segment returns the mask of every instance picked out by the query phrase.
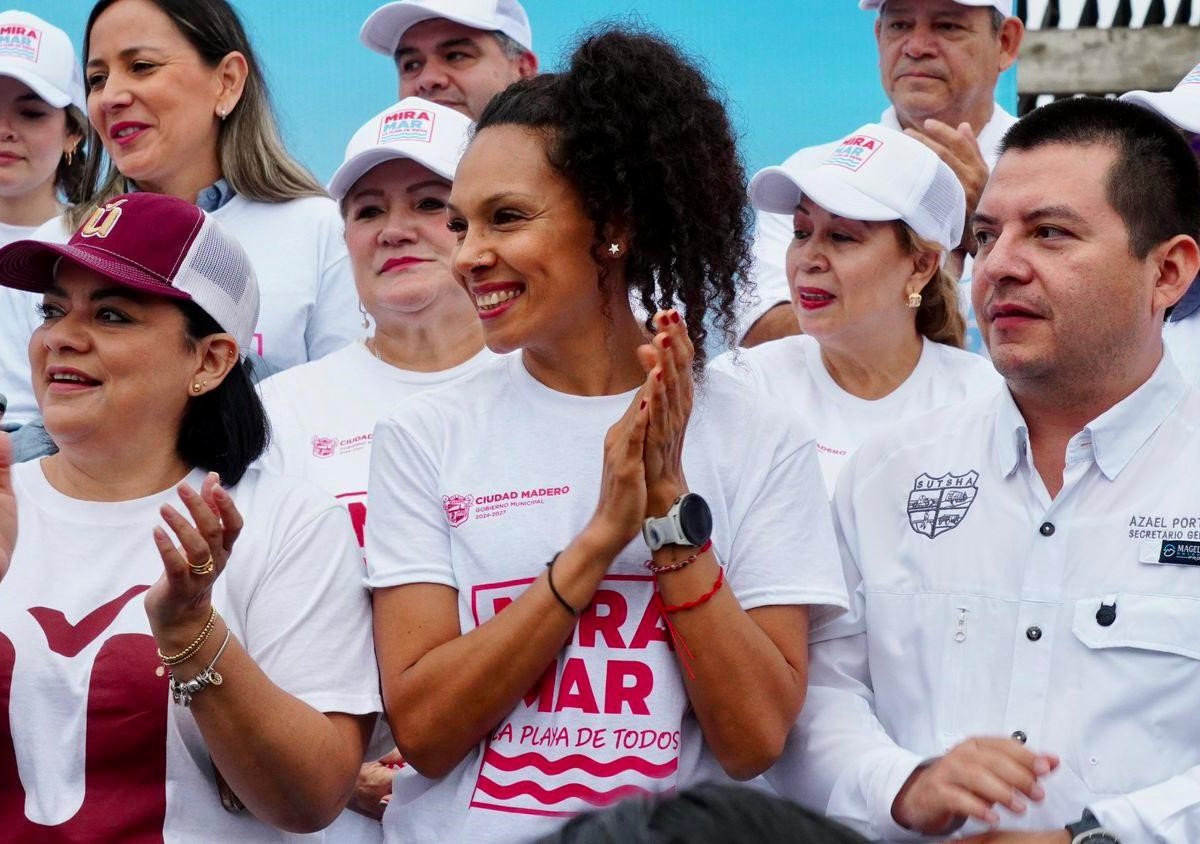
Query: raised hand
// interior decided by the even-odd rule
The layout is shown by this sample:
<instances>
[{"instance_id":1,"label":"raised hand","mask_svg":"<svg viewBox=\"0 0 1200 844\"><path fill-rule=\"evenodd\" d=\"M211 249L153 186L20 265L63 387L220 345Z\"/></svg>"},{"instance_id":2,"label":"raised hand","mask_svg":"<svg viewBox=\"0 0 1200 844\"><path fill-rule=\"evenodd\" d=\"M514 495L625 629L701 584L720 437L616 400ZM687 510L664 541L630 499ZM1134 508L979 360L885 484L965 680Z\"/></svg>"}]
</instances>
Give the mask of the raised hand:
<instances>
[{"instance_id":1,"label":"raised hand","mask_svg":"<svg viewBox=\"0 0 1200 844\"><path fill-rule=\"evenodd\" d=\"M944 835L954 831L970 817L995 826L1001 819L994 808L998 804L1018 814L1026 810L1025 798L1039 803L1046 795L1037 780L1059 766L1058 757L1046 754L1037 754L1010 738L968 738L928 765L918 769L909 778L893 802L892 814L897 823L907 828L929 835Z\"/></svg>"},{"instance_id":2,"label":"raised hand","mask_svg":"<svg viewBox=\"0 0 1200 844\"><path fill-rule=\"evenodd\" d=\"M163 529L156 527L153 536L164 565L164 574L146 593L145 604L151 627L164 652L180 649L193 639L209 617L212 585L226 566L230 553L243 525L242 518L229 494L221 487L218 476L210 472L198 493L185 483L179 485L177 491L190 516L191 522L170 505L164 505L159 511L179 542L178 547Z\"/></svg>"},{"instance_id":3,"label":"raised hand","mask_svg":"<svg viewBox=\"0 0 1200 844\"><path fill-rule=\"evenodd\" d=\"M0 432L0 581L4 577L11 563L17 537L17 508L12 479L12 444L8 434Z\"/></svg>"},{"instance_id":4,"label":"raised hand","mask_svg":"<svg viewBox=\"0 0 1200 844\"><path fill-rule=\"evenodd\" d=\"M677 311L671 310L657 313L653 322L659 330L651 342L638 348L639 359L647 373L649 423L644 452L647 493L647 517L662 516L678 496L688 491L682 465L682 449L693 403L694 391L692 368L694 349L686 330L686 325Z\"/></svg>"},{"instance_id":5,"label":"raised hand","mask_svg":"<svg viewBox=\"0 0 1200 844\"><path fill-rule=\"evenodd\" d=\"M604 444L604 459L599 498L596 511L587 531L615 555L639 533L645 515L647 490L643 456L649 419L648 396L648 384L644 384L634 397L624 414L608 429Z\"/></svg>"}]
</instances>

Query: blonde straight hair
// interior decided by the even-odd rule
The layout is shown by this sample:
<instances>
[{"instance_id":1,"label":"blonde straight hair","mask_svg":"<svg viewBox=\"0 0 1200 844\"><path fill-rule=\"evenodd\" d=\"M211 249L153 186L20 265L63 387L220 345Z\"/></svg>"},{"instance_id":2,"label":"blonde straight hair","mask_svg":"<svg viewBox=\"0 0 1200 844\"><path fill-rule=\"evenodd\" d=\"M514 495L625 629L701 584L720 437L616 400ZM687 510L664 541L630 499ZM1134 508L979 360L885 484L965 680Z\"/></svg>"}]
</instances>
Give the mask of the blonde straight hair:
<instances>
[{"instance_id":1,"label":"blonde straight hair","mask_svg":"<svg viewBox=\"0 0 1200 844\"><path fill-rule=\"evenodd\" d=\"M958 281L946 268L944 263L937 268L933 277L921 292L922 300L916 314L916 326L918 333L932 341L963 349L965 341L966 324L958 303ZM897 221L896 225L901 244L914 256L926 251L941 255L943 251L940 245L920 238L905 222Z\"/></svg>"},{"instance_id":2,"label":"blonde straight hair","mask_svg":"<svg viewBox=\"0 0 1200 844\"><path fill-rule=\"evenodd\" d=\"M234 191L248 199L275 204L303 197L328 195L317 179L288 153L280 137L262 70L235 10L224 0L152 0L175 24L208 66L215 67L229 52L242 52L249 68L242 98L219 128L218 154L222 175ZM119 172L106 153L94 127L89 130L82 200L67 212L67 222L74 231L95 207L132 188L132 182ZM101 0L93 8L86 27L83 59L86 68L91 29L101 13L118 0Z\"/></svg>"}]
</instances>

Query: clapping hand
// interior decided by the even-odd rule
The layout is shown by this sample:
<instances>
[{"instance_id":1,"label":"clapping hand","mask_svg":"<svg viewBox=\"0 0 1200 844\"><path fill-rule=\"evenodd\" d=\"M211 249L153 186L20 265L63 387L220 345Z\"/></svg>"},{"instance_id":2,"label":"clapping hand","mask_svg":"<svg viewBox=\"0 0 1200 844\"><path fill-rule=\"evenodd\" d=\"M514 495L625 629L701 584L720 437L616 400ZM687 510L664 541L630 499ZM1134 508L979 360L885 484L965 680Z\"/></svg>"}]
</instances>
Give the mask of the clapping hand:
<instances>
[{"instance_id":1,"label":"clapping hand","mask_svg":"<svg viewBox=\"0 0 1200 844\"><path fill-rule=\"evenodd\" d=\"M688 491L682 465L683 444L693 404L694 390L692 375L694 348L683 320L676 309L657 313L653 324L659 329L651 343L640 346L638 352L639 360L647 373L646 389L648 396L649 425L645 440L644 457L647 498L646 516L656 517L664 515L676 498Z\"/></svg>"}]
</instances>

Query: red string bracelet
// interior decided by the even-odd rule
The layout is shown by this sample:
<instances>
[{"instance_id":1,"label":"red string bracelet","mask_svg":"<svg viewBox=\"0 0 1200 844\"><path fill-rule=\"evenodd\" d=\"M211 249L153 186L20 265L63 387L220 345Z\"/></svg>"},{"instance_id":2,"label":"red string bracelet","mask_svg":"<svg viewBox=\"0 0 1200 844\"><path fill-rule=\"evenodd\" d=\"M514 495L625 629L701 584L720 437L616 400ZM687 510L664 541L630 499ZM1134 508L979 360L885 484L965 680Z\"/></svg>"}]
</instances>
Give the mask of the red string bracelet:
<instances>
[{"instance_id":1,"label":"red string bracelet","mask_svg":"<svg viewBox=\"0 0 1200 844\"><path fill-rule=\"evenodd\" d=\"M718 567L718 575L710 591L702 595L698 598L692 601L676 605L667 605L662 601L661 593L657 592L660 608L662 612L668 614L680 612L692 609L701 605L712 599L722 586L724 582L723 568Z\"/></svg>"},{"instance_id":2,"label":"red string bracelet","mask_svg":"<svg viewBox=\"0 0 1200 844\"><path fill-rule=\"evenodd\" d=\"M710 538L693 554L687 558L665 566L656 566L652 559L646 560L644 564L647 569L656 575L681 570L697 560L700 556L709 551L712 547L712 542Z\"/></svg>"}]
</instances>

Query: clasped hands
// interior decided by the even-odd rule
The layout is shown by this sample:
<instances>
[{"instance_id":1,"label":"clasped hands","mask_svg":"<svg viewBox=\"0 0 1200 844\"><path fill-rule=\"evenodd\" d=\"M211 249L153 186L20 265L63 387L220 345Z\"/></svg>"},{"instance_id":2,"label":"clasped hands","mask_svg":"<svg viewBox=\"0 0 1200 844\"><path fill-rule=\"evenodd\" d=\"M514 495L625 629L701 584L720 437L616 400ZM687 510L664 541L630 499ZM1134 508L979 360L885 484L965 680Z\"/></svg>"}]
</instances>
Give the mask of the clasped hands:
<instances>
[{"instance_id":1,"label":"clasped hands","mask_svg":"<svg viewBox=\"0 0 1200 844\"><path fill-rule=\"evenodd\" d=\"M675 310L657 312L652 323L658 330L649 343L641 345L637 351L638 359L646 373L646 378L623 415L610 428L605 438L603 471L599 500L593 526L602 533L614 551L622 548L638 534L645 518L664 516L674 500L688 491L682 465L682 448L693 404L694 388L692 373L694 348L681 315Z\"/></svg>"}]
</instances>

